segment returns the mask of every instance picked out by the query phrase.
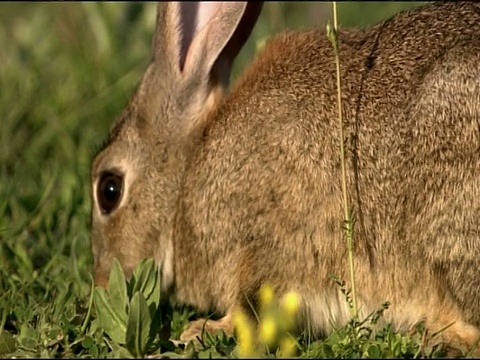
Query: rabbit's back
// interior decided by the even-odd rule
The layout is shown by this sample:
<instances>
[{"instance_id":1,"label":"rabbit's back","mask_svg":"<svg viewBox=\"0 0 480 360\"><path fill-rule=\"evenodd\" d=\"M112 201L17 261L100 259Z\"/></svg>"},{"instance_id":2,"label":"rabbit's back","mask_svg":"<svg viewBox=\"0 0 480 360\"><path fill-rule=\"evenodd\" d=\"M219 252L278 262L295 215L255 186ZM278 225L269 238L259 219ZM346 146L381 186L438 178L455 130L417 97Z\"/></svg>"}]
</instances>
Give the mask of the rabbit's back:
<instances>
[{"instance_id":1,"label":"rabbit's back","mask_svg":"<svg viewBox=\"0 0 480 360\"><path fill-rule=\"evenodd\" d=\"M480 304L476 291L480 285L475 273L480 261L480 232L477 220L480 216L479 150L480 146L480 5L474 2L459 4L451 3L431 5L401 14L388 21L365 30L349 30L339 32L343 115L346 136L349 197L354 210L358 289L365 304L389 300L397 304L436 306L447 298L458 304L465 320L479 324ZM208 275L226 294L235 287L253 294L260 283L271 281L279 288L297 288L312 298L329 287L331 273L347 280L346 247L342 237L342 208L335 62L332 47L323 30L287 32L275 37L241 77L204 131L203 141L188 164L179 220L183 241L178 243L176 251L195 254L195 261L209 264ZM217 308L225 308L220 299Z\"/></svg>"}]
</instances>

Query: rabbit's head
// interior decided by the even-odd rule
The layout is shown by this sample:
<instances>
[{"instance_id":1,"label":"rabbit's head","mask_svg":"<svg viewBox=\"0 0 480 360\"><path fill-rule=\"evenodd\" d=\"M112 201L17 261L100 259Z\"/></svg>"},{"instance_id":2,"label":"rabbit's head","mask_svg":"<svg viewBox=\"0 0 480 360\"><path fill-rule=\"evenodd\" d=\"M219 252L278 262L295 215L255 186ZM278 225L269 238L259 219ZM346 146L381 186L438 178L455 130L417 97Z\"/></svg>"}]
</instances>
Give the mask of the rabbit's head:
<instances>
[{"instance_id":1,"label":"rabbit's head","mask_svg":"<svg viewBox=\"0 0 480 360\"><path fill-rule=\"evenodd\" d=\"M154 257L163 270L162 286L171 284L173 272L172 258L173 254L172 234L178 196L182 181L185 164L190 152L200 140L210 115L218 107L229 82L232 63L249 36L260 13L262 3L232 2L168 2L159 4L152 59L129 104L113 125L107 143L94 160L91 171L92 191L92 245L94 257L95 281L97 285L106 285L113 258L118 258L127 276L142 258Z\"/></svg>"}]
</instances>

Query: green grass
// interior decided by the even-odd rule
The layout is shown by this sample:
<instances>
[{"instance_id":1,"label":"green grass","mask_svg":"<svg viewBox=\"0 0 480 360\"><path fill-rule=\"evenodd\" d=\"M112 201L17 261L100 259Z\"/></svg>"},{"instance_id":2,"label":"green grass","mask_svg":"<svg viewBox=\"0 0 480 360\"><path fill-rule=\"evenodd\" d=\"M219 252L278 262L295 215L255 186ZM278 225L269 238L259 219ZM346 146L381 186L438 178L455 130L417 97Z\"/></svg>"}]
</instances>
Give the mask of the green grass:
<instances>
[{"instance_id":1,"label":"green grass","mask_svg":"<svg viewBox=\"0 0 480 360\"><path fill-rule=\"evenodd\" d=\"M117 277L116 288L129 288L125 302L130 313L120 316L131 325L122 334L112 335L101 315L111 310L101 306L101 299L92 297L92 259L89 236L90 216L90 196L89 169L93 154L107 135L110 124L126 103L150 58L150 47L155 17L155 4L129 3L114 4L110 3L1 3L0 8L0 321L0 357L71 357L124 356L167 353L171 356L235 356L235 341L221 336L205 340L205 347L200 351L177 348L167 341L168 337L177 338L189 316L195 315L192 309L174 310L161 308L157 303L146 312L141 299L150 295L135 295L139 290ZM298 338L298 355L303 357L416 356L432 356L438 354L422 347L420 333L408 338L391 332L388 327L375 334L371 334L371 323L382 314L381 309L364 323L352 322L323 341L309 342L306 334ZM302 3L268 3L254 32L233 69L235 77L250 60L259 41L285 27L300 27L324 22L331 12L328 4ZM339 8L341 24L362 26L378 21L411 4L398 2L386 3L342 3ZM146 321L153 330L149 335L135 330L135 326ZM163 321L157 321L158 314L162 314ZM125 345L118 338L125 335Z\"/></svg>"}]
</instances>

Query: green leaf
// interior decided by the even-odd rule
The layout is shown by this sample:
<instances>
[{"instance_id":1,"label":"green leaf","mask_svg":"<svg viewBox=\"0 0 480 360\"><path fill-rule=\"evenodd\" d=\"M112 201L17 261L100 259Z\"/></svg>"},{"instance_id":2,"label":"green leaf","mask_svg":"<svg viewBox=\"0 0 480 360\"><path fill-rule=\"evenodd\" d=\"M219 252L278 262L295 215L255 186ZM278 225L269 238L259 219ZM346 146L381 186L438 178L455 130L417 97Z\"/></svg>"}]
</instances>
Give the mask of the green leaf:
<instances>
[{"instance_id":1,"label":"green leaf","mask_svg":"<svg viewBox=\"0 0 480 360\"><path fill-rule=\"evenodd\" d=\"M92 344L92 346L87 349L89 350L88 353L94 358L99 358L99 353L98 348L96 344Z\"/></svg>"},{"instance_id":2,"label":"green leaf","mask_svg":"<svg viewBox=\"0 0 480 360\"><path fill-rule=\"evenodd\" d=\"M135 356L132 356L131 352L124 348L124 347L117 344L111 344L112 349L112 353L108 356L115 358L132 358Z\"/></svg>"},{"instance_id":3,"label":"green leaf","mask_svg":"<svg viewBox=\"0 0 480 360\"><path fill-rule=\"evenodd\" d=\"M91 349L94 345L94 341L92 337L88 335L82 340L81 345L86 349Z\"/></svg>"},{"instance_id":4,"label":"green leaf","mask_svg":"<svg viewBox=\"0 0 480 360\"><path fill-rule=\"evenodd\" d=\"M147 347L149 343L149 335L152 321L147 304L143 295L141 292L136 292L131 301L127 327L126 338L127 339L126 344L127 349L136 357L142 357L145 355Z\"/></svg>"},{"instance_id":5,"label":"green leaf","mask_svg":"<svg viewBox=\"0 0 480 360\"><path fill-rule=\"evenodd\" d=\"M139 291L143 293L145 299L148 299L152 294L156 286L158 274L158 269L155 264L153 258L149 258L141 261L134 270L133 275L133 284L132 295Z\"/></svg>"},{"instance_id":6,"label":"green leaf","mask_svg":"<svg viewBox=\"0 0 480 360\"><path fill-rule=\"evenodd\" d=\"M381 354L380 350L377 344L373 344L369 346L367 350L369 358L375 359L376 358L378 359L382 357Z\"/></svg>"},{"instance_id":7,"label":"green leaf","mask_svg":"<svg viewBox=\"0 0 480 360\"><path fill-rule=\"evenodd\" d=\"M109 335L111 339L120 344L125 344L126 325L126 321L117 315L113 310L109 303L107 298L107 294L105 289L101 287L95 287L94 300L97 316L99 320L101 326L105 332Z\"/></svg>"},{"instance_id":8,"label":"green leaf","mask_svg":"<svg viewBox=\"0 0 480 360\"><path fill-rule=\"evenodd\" d=\"M21 325L20 333L17 339L19 343L23 347L27 349L35 349L35 348L38 344L38 335L37 331L32 328L28 326L29 325L25 323Z\"/></svg>"},{"instance_id":9,"label":"green leaf","mask_svg":"<svg viewBox=\"0 0 480 360\"><path fill-rule=\"evenodd\" d=\"M73 290L73 284L69 283L67 287L62 291L58 297L56 297L54 304L54 315L56 318L59 317L62 312L64 312L66 307L69 302L71 302L74 295Z\"/></svg>"},{"instance_id":10,"label":"green leaf","mask_svg":"<svg viewBox=\"0 0 480 360\"><path fill-rule=\"evenodd\" d=\"M216 348L212 346L207 349L203 350L198 352L198 355L197 355L199 359L204 359L221 358L225 358L225 356L222 356L222 354L216 350Z\"/></svg>"},{"instance_id":11,"label":"green leaf","mask_svg":"<svg viewBox=\"0 0 480 360\"><path fill-rule=\"evenodd\" d=\"M326 344L322 344L321 351L322 349L322 357L327 358L335 358L335 354L330 345Z\"/></svg>"},{"instance_id":12,"label":"green leaf","mask_svg":"<svg viewBox=\"0 0 480 360\"><path fill-rule=\"evenodd\" d=\"M150 280L153 286L149 294L150 295L145 296L145 292L144 295L148 306L154 309L158 307L160 303L161 291L160 284L161 286L159 273L158 271L158 267L155 266L153 273L154 274L150 274Z\"/></svg>"},{"instance_id":13,"label":"green leaf","mask_svg":"<svg viewBox=\"0 0 480 360\"><path fill-rule=\"evenodd\" d=\"M178 354L172 351L166 351L168 352L163 352L161 355L163 359L168 359L185 358L189 358L184 354Z\"/></svg>"},{"instance_id":14,"label":"green leaf","mask_svg":"<svg viewBox=\"0 0 480 360\"><path fill-rule=\"evenodd\" d=\"M124 273L118 260L114 258L108 284L108 291L110 302L111 307L113 312L121 319L123 323L126 323L127 317L126 307L127 303L127 289L125 277Z\"/></svg>"},{"instance_id":15,"label":"green leaf","mask_svg":"<svg viewBox=\"0 0 480 360\"><path fill-rule=\"evenodd\" d=\"M0 355L7 354L14 352L16 349L16 342L11 333L4 330L0 333Z\"/></svg>"}]
</instances>

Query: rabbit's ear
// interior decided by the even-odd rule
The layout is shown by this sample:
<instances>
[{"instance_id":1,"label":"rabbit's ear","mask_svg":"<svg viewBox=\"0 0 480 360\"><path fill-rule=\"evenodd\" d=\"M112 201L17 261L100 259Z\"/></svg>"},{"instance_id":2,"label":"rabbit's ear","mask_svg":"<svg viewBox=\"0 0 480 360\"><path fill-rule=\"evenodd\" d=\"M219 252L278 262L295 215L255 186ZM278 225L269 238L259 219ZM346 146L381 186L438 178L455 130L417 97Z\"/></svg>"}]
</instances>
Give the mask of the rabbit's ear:
<instances>
[{"instance_id":1,"label":"rabbit's ear","mask_svg":"<svg viewBox=\"0 0 480 360\"><path fill-rule=\"evenodd\" d=\"M259 16L262 6L261 2L250 3L246 2L216 2L200 1L198 2L171 2L159 4L158 9L156 30L153 47L153 60L165 65L165 61L168 61L169 72L181 80L191 80L204 85L208 83L216 85L228 86L231 68L233 61L248 38Z\"/></svg>"}]
</instances>

